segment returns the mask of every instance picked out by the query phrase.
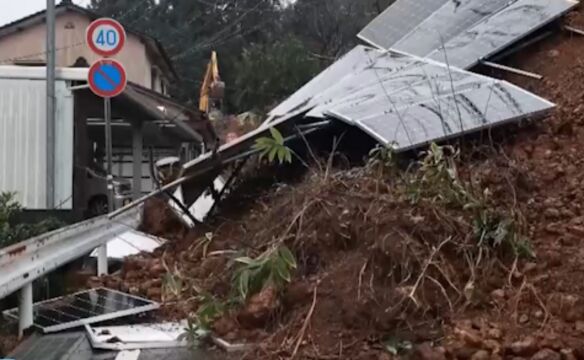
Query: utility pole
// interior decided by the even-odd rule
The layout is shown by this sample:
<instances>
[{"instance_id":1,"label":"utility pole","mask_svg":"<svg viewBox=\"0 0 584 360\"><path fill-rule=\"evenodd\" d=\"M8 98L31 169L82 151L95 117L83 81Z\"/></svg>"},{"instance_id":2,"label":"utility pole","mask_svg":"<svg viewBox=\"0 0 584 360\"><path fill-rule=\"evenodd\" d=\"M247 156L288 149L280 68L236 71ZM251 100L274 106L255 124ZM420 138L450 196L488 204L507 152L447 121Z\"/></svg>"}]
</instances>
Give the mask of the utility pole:
<instances>
[{"instance_id":1,"label":"utility pole","mask_svg":"<svg viewBox=\"0 0 584 360\"><path fill-rule=\"evenodd\" d=\"M46 23L47 31L46 46L47 94L46 102L47 134L47 148L46 155L47 173L46 191L47 209L54 209L55 205L55 127L56 123L55 118L55 69L56 65L55 42L56 17L55 10L55 0L47 0Z\"/></svg>"}]
</instances>

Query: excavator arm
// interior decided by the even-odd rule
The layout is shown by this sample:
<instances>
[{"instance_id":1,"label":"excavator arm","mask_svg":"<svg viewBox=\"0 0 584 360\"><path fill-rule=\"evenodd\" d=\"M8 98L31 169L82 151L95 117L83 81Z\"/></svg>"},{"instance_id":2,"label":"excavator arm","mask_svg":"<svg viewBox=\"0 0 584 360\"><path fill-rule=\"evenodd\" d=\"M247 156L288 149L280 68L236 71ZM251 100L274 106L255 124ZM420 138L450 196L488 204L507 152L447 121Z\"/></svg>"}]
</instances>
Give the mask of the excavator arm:
<instances>
[{"instance_id":1,"label":"excavator arm","mask_svg":"<svg viewBox=\"0 0 584 360\"><path fill-rule=\"evenodd\" d=\"M199 110L207 114L212 110L213 102L214 101L223 99L225 86L220 77L219 70L217 53L213 51L211 56L211 60L209 61L201 89L200 93Z\"/></svg>"}]
</instances>

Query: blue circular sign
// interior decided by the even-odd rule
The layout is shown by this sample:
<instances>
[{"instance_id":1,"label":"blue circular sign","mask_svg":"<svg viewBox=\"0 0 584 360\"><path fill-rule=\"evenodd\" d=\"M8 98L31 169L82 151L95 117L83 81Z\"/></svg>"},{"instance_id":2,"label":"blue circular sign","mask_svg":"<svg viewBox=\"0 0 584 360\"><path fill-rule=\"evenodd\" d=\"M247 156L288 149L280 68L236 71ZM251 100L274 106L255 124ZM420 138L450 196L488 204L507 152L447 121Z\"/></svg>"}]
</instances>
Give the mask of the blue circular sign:
<instances>
[{"instance_id":1,"label":"blue circular sign","mask_svg":"<svg viewBox=\"0 0 584 360\"><path fill-rule=\"evenodd\" d=\"M127 77L124 67L118 62L112 59L102 59L94 63L89 70L89 77L88 81L91 89L96 95L103 97L115 97L124 91L127 83Z\"/></svg>"}]
</instances>

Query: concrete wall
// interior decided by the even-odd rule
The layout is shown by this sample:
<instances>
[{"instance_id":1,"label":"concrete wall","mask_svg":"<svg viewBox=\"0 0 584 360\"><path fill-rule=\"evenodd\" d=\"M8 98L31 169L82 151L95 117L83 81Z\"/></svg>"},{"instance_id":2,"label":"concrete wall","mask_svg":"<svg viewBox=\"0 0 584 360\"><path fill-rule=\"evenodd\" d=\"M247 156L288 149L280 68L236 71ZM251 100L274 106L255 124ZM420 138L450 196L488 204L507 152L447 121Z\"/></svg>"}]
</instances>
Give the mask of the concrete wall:
<instances>
[{"instance_id":1,"label":"concrete wall","mask_svg":"<svg viewBox=\"0 0 584 360\"><path fill-rule=\"evenodd\" d=\"M57 51L56 58L58 67L71 67L79 57L83 57L91 64L99 58L85 45L85 31L91 20L80 14L69 11L58 16L56 24L56 45ZM46 25L42 23L24 29L20 31L6 36L0 39L0 65L7 65L38 61L45 62L46 43ZM151 89L151 81L152 63L147 55L145 46L137 36L129 34L124 50L114 57L125 65L128 75L128 80Z\"/></svg>"}]
</instances>

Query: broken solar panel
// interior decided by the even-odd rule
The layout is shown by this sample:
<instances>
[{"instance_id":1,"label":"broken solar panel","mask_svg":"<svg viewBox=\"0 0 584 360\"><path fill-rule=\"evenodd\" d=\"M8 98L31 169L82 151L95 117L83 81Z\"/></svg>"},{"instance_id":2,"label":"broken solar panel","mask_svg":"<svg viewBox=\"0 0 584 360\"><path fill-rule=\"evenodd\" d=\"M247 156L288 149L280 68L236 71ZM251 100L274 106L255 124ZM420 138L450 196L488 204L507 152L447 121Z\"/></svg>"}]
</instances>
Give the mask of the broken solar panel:
<instances>
[{"instance_id":1,"label":"broken solar panel","mask_svg":"<svg viewBox=\"0 0 584 360\"><path fill-rule=\"evenodd\" d=\"M369 57L363 47L356 47L327 68L291 96L285 101L280 104L268 113L272 116L283 116L291 112L300 110L302 107L306 107L311 101L314 95L329 88L333 85L337 83L344 74L351 74L366 62Z\"/></svg>"},{"instance_id":2,"label":"broken solar panel","mask_svg":"<svg viewBox=\"0 0 584 360\"><path fill-rule=\"evenodd\" d=\"M46 333L56 332L81 326L136 314L157 309L160 305L148 300L105 288L98 288L38 303L33 305L34 325ZM18 319L18 309L4 311L4 315Z\"/></svg>"},{"instance_id":3,"label":"broken solar panel","mask_svg":"<svg viewBox=\"0 0 584 360\"><path fill-rule=\"evenodd\" d=\"M360 32L359 37L370 44L383 49L391 49L422 57L428 57L441 62L446 62L455 67L469 68L475 65L481 60L496 53L556 19L578 4L576 0L471 0L398 0Z\"/></svg>"},{"instance_id":4,"label":"broken solar panel","mask_svg":"<svg viewBox=\"0 0 584 360\"><path fill-rule=\"evenodd\" d=\"M83 333L76 333L70 334L66 334L58 334L48 337L34 337L29 339L18 347L12 354L10 358L17 360L60 360L74 358L91 358L91 350L83 352L81 351L82 345L86 338Z\"/></svg>"},{"instance_id":5,"label":"broken solar panel","mask_svg":"<svg viewBox=\"0 0 584 360\"><path fill-rule=\"evenodd\" d=\"M346 93L359 84L352 79L353 74L358 73L371 64L372 54L375 55L378 50L365 46L357 46L310 81L270 112L270 116L283 116L288 114L292 111L306 112L318 104L322 104L334 98L336 92ZM340 89L338 84L344 84L348 78L347 89ZM315 117L323 117L322 114Z\"/></svg>"},{"instance_id":6,"label":"broken solar panel","mask_svg":"<svg viewBox=\"0 0 584 360\"><path fill-rule=\"evenodd\" d=\"M487 18L476 26L461 33L450 41L430 54L428 58L443 62L448 61L451 65L463 68L469 68L476 65L481 60L492 56L548 23L556 19L578 3L570 0L519 0L502 10L494 16Z\"/></svg>"},{"instance_id":7,"label":"broken solar panel","mask_svg":"<svg viewBox=\"0 0 584 360\"><path fill-rule=\"evenodd\" d=\"M360 128L380 142L401 151L427 143L445 139L512 121L540 115L553 109L554 104L508 83L447 66L436 62L393 52L369 51L366 65L359 70L347 75L336 85L314 97L315 105L307 116L331 116Z\"/></svg>"}]
</instances>

